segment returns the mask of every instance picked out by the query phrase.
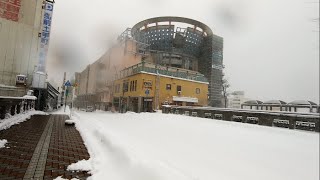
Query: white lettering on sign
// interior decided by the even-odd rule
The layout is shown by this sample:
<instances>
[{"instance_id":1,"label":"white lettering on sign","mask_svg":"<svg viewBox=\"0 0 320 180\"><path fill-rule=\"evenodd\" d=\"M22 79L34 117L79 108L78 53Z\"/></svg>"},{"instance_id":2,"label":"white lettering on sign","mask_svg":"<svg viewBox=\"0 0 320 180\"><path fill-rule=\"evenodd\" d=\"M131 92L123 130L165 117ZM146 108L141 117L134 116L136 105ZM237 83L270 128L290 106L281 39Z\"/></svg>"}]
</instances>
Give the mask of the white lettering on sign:
<instances>
[{"instance_id":1,"label":"white lettering on sign","mask_svg":"<svg viewBox=\"0 0 320 180\"><path fill-rule=\"evenodd\" d=\"M285 124L289 124L289 120L288 120L275 119L274 118L273 123Z\"/></svg>"},{"instance_id":2,"label":"white lettering on sign","mask_svg":"<svg viewBox=\"0 0 320 180\"><path fill-rule=\"evenodd\" d=\"M222 119L223 115L221 114L214 114L214 118L217 119Z\"/></svg>"},{"instance_id":3,"label":"white lettering on sign","mask_svg":"<svg viewBox=\"0 0 320 180\"><path fill-rule=\"evenodd\" d=\"M232 117L233 120L242 120L242 116L238 116L234 115Z\"/></svg>"},{"instance_id":4,"label":"white lettering on sign","mask_svg":"<svg viewBox=\"0 0 320 180\"><path fill-rule=\"evenodd\" d=\"M257 117L248 117L245 119L252 121L258 121L260 119Z\"/></svg>"},{"instance_id":5,"label":"white lettering on sign","mask_svg":"<svg viewBox=\"0 0 320 180\"><path fill-rule=\"evenodd\" d=\"M192 116L197 116L197 112L192 112Z\"/></svg>"},{"instance_id":6,"label":"white lettering on sign","mask_svg":"<svg viewBox=\"0 0 320 180\"><path fill-rule=\"evenodd\" d=\"M298 126L311 127L315 127L315 123L313 122L308 122L300 121L296 121L296 125Z\"/></svg>"},{"instance_id":7,"label":"white lettering on sign","mask_svg":"<svg viewBox=\"0 0 320 180\"><path fill-rule=\"evenodd\" d=\"M204 113L204 115L206 118L211 117L211 113Z\"/></svg>"}]
</instances>

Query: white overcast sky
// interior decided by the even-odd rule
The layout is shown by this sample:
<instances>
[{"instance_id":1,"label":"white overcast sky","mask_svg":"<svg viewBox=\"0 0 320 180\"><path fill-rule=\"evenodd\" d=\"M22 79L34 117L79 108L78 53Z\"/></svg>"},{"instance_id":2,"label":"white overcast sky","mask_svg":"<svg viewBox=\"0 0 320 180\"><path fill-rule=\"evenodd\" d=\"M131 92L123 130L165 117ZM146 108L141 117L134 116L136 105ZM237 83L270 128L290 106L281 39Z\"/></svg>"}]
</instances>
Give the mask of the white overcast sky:
<instances>
[{"instance_id":1,"label":"white overcast sky","mask_svg":"<svg viewBox=\"0 0 320 180\"><path fill-rule=\"evenodd\" d=\"M288 102L301 99L314 101L319 104L319 21L312 20L319 18L319 0L136 0L132 1L118 0L56 0L54 11L47 68L50 81L55 80L57 84L62 84L63 72L67 71L68 76L72 76L75 71L82 71L86 65L93 62L103 54L121 32L142 20L153 17L162 16L181 16L201 21L210 27L214 33L224 38L224 55L225 73L231 85L230 90L244 90L247 98L263 100L280 99Z\"/></svg>"}]
</instances>

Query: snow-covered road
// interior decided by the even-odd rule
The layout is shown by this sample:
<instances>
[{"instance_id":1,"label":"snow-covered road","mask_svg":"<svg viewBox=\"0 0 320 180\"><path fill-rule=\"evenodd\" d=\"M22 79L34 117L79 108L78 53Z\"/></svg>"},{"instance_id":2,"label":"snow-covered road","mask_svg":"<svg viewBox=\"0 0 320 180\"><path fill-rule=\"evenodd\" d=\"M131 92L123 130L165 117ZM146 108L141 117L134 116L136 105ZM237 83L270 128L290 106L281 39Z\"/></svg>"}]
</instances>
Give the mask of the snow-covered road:
<instances>
[{"instance_id":1,"label":"snow-covered road","mask_svg":"<svg viewBox=\"0 0 320 180\"><path fill-rule=\"evenodd\" d=\"M215 120L168 114L152 113L130 113L122 114L103 112L88 113L84 112L75 112L76 126L82 135L91 157L84 167L92 169L92 179L135 180L173 180L186 179L209 180L217 179L224 180L314 180L319 180L319 133L291 130Z\"/></svg>"}]
</instances>

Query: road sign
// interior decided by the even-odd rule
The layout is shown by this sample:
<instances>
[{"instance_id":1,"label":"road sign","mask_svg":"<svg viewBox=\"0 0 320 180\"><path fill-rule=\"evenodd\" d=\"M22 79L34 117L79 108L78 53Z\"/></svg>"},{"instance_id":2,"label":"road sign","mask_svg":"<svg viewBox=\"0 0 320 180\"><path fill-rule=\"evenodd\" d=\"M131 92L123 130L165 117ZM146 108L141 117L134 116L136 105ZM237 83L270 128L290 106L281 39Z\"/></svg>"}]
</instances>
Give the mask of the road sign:
<instances>
[{"instance_id":1,"label":"road sign","mask_svg":"<svg viewBox=\"0 0 320 180\"><path fill-rule=\"evenodd\" d=\"M69 80L63 85L68 86L72 86Z\"/></svg>"}]
</instances>

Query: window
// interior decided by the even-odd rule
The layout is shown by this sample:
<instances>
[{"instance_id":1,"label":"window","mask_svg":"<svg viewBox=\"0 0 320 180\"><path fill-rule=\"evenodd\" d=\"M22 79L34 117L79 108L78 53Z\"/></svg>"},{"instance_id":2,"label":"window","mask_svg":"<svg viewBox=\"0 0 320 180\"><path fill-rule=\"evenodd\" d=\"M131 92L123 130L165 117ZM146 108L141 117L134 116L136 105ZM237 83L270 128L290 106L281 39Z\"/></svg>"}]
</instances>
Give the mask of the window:
<instances>
[{"instance_id":1,"label":"window","mask_svg":"<svg viewBox=\"0 0 320 180\"><path fill-rule=\"evenodd\" d=\"M123 92L128 92L128 90L129 82L123 82Z\"/></svg>"},{"instance_id":2,"label":"window","mask_svg":"<svg viewBox=\"0 0 320 180\"><path fill-rule=\"evenodd\" d=\"M177 88L177 94L180 95L181 93L181 89L182 89L180 85L178 85Z\"/></svg>"},{"instance_id":3,"label":"window","mask_svg":"<svg viewBox=\"0 0 320 180\"><path fill-rule=\"evenodd\" d=\"M114 93L119 93L120 91L120 84L117 84L115 87L114 91L116 92Z\"/></svg>"},{"instance_id":4,"label":"window","mask_svg":"<svg viewBox=\"0 0 320 180\"><path fill-rule=\"evenodd\" d=\"M137 87L137 80L135 80L134 87L134 91L136 91Z\"/></svg>"},{"instance_id":5,"label":"window","mask_svg":"<svg viewBox=\"0 0 320 180\"><path fill-rule=\"evenodd\" d=\"M134 81L130 81L129 90L130 91L136 91L137 87L137 80L132 80Z\"/></svg>"},{"instance_id":6,"label":"window","mask_svg":"<svg viewBox=\"0 0 320 180\"><path fill-rule=\"evenodd\" d=\"M200 88L196 88L196 94L200 94Z\"/></svg>"},{"instance_id":7,"label":"window","mask_svg":"<svg viewBox=\"0 0 320 180\"><path fill-rule=\"evenodd\" d=\"M130 91L132 91L133 87L132 89L133 84L131 80L130 83Z\"/></svg>"},{"instance_id":8,"label":"window","mask_svg":"<svg viewBox=\"0 0 320 180\"><path fill-rule=\"evenodd\" d=\"M171 84L166 84L166 90L171 90Z\"/></svg>"}]
</instances>

